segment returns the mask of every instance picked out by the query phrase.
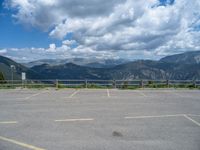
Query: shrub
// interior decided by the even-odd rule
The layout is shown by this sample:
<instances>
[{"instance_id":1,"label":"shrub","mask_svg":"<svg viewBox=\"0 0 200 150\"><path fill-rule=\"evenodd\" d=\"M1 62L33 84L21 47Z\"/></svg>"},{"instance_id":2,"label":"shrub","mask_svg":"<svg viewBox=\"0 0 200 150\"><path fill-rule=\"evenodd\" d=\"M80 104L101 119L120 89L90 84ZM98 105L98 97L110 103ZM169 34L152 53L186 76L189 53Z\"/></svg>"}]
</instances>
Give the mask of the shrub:
<instances>
[{"instance_id":1,"label":"shrub","mask_svg":"<svg viewBox=\"0 0 200 150\"><path fill-rule=\"evenodd\" d=\"M122 89L127 89L128 87L128 81L124 81L122 87Z\"/></svg>"},{"instance_id":2,"label":"shrub","mask_svg":"<svg viewBox=\"0 0 200 150\"><path fill-rule=\"evenodd\" d=\"M0 72L0 80L5 80L2 72Z\"/></svg>"},{"instance_id":3,"label":"shrub","mask_svg":"<svg viewBox=\"0 0 200 150\"><path fill-rule=\"evenodd\" d=\"M152 81L148 81L148 85L151 85L155 83Z\"/></svg>"}]
</instances>

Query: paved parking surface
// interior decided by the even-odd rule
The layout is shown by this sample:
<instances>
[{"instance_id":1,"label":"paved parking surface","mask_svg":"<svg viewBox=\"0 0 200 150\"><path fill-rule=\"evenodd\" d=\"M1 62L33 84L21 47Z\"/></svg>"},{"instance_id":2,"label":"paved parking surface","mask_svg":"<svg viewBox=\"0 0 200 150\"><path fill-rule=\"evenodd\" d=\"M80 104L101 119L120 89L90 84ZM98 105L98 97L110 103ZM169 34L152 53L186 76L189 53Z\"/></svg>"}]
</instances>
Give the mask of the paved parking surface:
<instances>
[{"instance_id":1,"label":"paved parking surface","mask_svg":"<svg viewBox=\"0 0 200 150\"><path fill-rule=\"evenodd\" d=\"M88 89L64 89L60 90L48 89L38 90L19 89L15 90L0 90L0 150L91 150L128 150L132 149L137 150L200 150L200 90L175 90L171 89L153 90L148 89L142 90L127 90L105 89L98 90Z\"/></svg>"}]
</instances>

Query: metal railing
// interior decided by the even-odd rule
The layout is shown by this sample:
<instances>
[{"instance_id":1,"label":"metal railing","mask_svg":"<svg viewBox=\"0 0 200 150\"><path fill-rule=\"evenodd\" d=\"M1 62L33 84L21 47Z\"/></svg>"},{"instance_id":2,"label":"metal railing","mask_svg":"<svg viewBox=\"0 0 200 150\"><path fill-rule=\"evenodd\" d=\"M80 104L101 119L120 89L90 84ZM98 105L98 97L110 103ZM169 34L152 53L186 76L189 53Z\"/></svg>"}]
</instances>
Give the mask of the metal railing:
<instances>
[{"instance_id":1,"label":"metal railing","mask_svg":"<svg viewBox=\"0 0 200 150\"><path fill-rule=\"evenodd\" d=\"M5 81L0 81L0 88L15 88L19 87L26 88L43 88L47 87L64 88L120 88L125 89L144 88L199 88L200 86L200 80L23 80L25 81L19 80L3 80Z\"/></svg>"}]
</instances>

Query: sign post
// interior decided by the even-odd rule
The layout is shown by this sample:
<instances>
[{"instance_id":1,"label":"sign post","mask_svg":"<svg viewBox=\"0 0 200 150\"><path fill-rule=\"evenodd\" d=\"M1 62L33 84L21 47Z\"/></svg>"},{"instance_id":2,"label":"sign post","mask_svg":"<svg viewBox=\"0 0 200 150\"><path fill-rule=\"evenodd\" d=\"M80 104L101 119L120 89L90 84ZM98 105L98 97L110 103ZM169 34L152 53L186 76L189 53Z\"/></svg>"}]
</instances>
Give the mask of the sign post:
<instances>
[{"instance_id":1,"label":"sign post","mask_svg":"<svg viewBox=\"0 0 200 150\"><path fill-rule=\"evenodd\" d=\"M16 68L15 65L12 65L10 66L11 70L11 76L12 88L14 88L14 80L13 82L14 78L14 72Z\"/></svg>"},{"instance_id":2,"label":"sign post","mask_svg":"<svg viewBox=\"0 0 200 150\"><path fill-rule=\"evenodd\" d=\"M21 76L22 74L21 78L22 76L22 87L25 87L26 77L26 73L24 72L22 72Z\"/></svg>"}]
</instances>

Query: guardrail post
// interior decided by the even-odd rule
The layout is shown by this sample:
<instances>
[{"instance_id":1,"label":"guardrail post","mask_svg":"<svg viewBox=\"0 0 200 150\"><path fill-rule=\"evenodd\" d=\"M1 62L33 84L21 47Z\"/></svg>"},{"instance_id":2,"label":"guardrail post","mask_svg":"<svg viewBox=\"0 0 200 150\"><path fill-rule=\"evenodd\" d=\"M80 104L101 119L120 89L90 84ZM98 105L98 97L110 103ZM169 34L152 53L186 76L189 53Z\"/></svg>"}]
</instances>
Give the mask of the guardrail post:
<instances>
[{"instance_id":1,"label":"guardrail post","mask_svg":"<svg viewBox=\"0 0 200 150\"><path fill-rule=\"evenodd\" d=\"M196 87L196 80L193 80L193 85L195 89Z\"/></svg>"},{"instance_id":2,"label":"guardrail post","mask_svg":"<svg viewBox=\"0 0 200 150\"><path fill-rule=\"evenodd\" d=\"M56 87L58 90L58 79L56 79Z\"/></svg>"},{"instance_id":3,"label":"guardrail post","mask_svg":"<svg viewBox=\"0 0 200 150\"><path fill-rule=\"evenodd\" d=\"M141 88L145 87L144 86L143 80L141 80L140 83Z\"/></svg>"},{"instance_id":4,"label":"guardrail post","mask_svg":"<svg viewBox=\"0 0 200 150\"><path fill-rule=\"evenodd\" d=\"M166 84L169 89L169 80L166 80Z\"/></svg>"},{"instance_id":5,"label":"guardrail post","mask_svg":"<svg viewBox=\"0 0 200 150\"><path fill-rule=\"evenodd\" d=\"M117 89L116 88L116 80L113 80L113 88Z\"/></svg>"},{"instance_id":6,"label":"guardrail post","mask_svg":"<svg viewBox=\"0 0 200 150\"><path fill-rule=\"evenodd\" d=\"M85 88L89 87L88 86L87 84L87 80L85 80Z\"/></svg>"},{"instance_id":7,"label":"guardrail post","mask_svg":"<svg viewBox=\"0 0 200 150\"><path fill-rule=\"evenodd\" d=\"M25 84L26 80L21 80L21 88L25 88Z\"/></svg>"},{"instance_id":8,"label":"guardrail post","mask_svg":"<svg viewBox=\"0 0 200 150\"><path fill-rule=\"evenodd\" d=\"M28 79L27 81L27 78L24 82L24 88L27 88Z\"/></svg>"}]
</instances>

